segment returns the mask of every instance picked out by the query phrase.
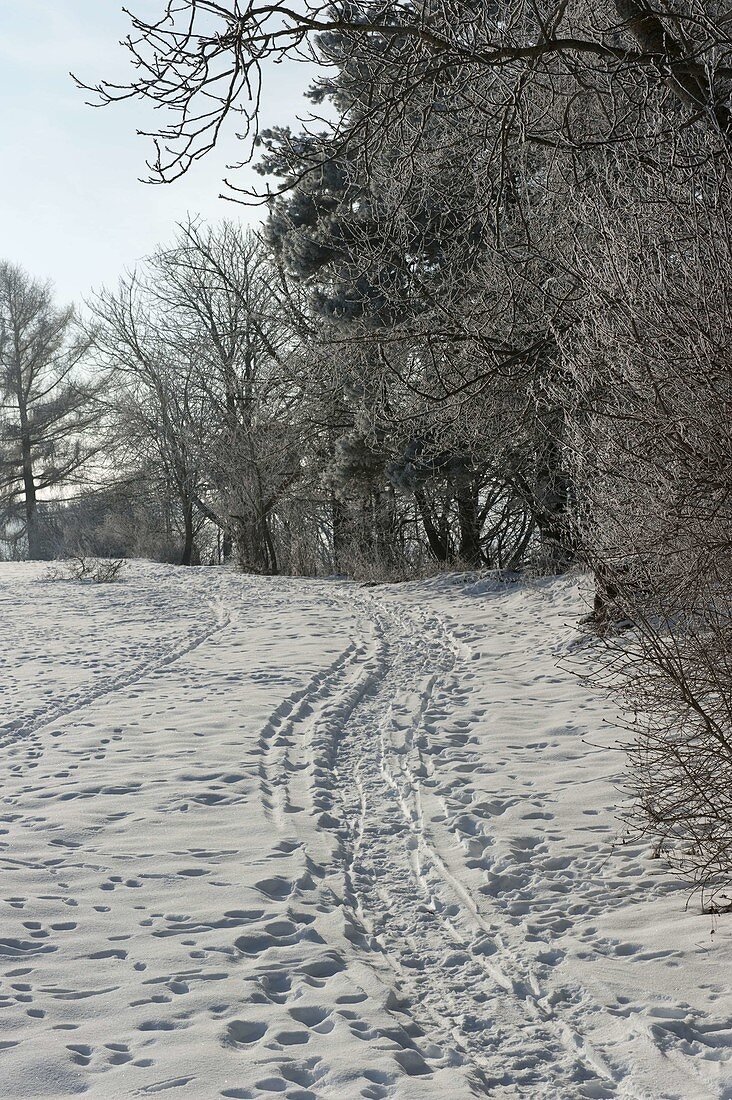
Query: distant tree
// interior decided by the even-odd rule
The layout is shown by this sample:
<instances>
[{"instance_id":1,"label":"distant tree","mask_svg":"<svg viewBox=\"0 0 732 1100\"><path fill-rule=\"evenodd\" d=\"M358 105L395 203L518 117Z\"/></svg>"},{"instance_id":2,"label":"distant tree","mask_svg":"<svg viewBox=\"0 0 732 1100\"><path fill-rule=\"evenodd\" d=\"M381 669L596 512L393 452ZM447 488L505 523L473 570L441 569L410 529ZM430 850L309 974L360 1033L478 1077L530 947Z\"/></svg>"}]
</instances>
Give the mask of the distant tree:
<instances>
[{"instance_id":1,"label":"distant tree","mask_svg":"<svg viewBox=\"0 0 732 1100\"><path fill-rule=\"evenodd\" d=\"M91 387L78 370L89 345L76 328L73 308L55 308L50 283L37 281L16 265L2 262L0 266L0 499L6 527L22 526L29 559L47 558L53 552L44 533L39 504L74 482L96 450L90 432L97 418Z\"/></svg>"},{"instance_id":2,"label":"distant tree","mask_svg":"<svg viewBox=\"0 0 732 1100\"><path fill-rule=\"evenodd\" d=\"M197 503L205 492L201 457L202 409L193 384L195 365L190 354L167 337L164 319L157 313L157 305L151 302L146 285L136 274L121 280L116 292L103 291L94 298L96 365L109 377L105 421L108 450L114 457L114 476L119 480L145 482L145 493L157 501L160 514L170 518L181 540L180 565L190 565L194 563L196 530L200 517L196 516Z\"/></svg>"},{"instance_id":3,"label":"distant tree","mask_svg":"<svg viewBox=\"0 0 732 1100\"><path fill-rule=\"evenodd\" d=\"M171 247L157 249L148 264L150 289L161 313L161 327L169 346L180 345L194 365L190 392L200 404L199 456L208 489L207 504L221 517L243 570L274 573L281 571L274 532L277 510L302 475L300 430L294 411L302 392L292 363L298 345L287 319L288 310L282 299L283 289L269 256L255 237L235 223L226 221L209 227L191 223L183 227Z\"/></svg>"},{"instance_id":4,"label":"distant tree","mask_svg":"<svg viewBox=\"0 0 732 1100\"><path fill-rule=\"evenodd\" d=\"M166 492L175 495L183 544L180 564L193 563L195 535L202 522L212 522L222 531L245 571L273 573L281 569L275 534L278 511L303 475L301 430L294 412L300 390L290 361L296 349L272 265L254 237L226 221L217 227L184 226L170 247L157 249L134 275L121 280L116 292L103 291L94 299L96 360L110 378L109 403L118 466L144 468L156 484L161 501Z\"/></svg>"}]
</instances>

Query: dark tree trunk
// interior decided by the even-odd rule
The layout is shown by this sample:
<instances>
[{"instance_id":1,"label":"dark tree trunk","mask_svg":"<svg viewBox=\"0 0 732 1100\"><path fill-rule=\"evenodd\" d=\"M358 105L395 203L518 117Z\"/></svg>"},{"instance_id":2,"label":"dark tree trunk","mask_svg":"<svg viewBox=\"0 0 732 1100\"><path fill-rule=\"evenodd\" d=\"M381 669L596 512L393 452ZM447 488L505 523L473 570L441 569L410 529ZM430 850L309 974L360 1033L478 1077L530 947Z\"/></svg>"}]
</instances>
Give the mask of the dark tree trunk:
<instances>
[{"instance_id":1,"label":"dark tree trunk","mask_svg":"<svg viewBox=\"0 0 732 1100\"><path fill-rule=\"evenodd\" d=\"M267 516L265 515L262 521L263 538L267 557L267 572L273 575L277 575L279 571L278 561L275 546Z\"/></svg>"},{"instance_id":2,"label":"dark tree trunk","mask_svg":"<svg viewBox=\"0 0 732 1100\"><path fill-rule=\"evenodd\" d=\"M480 525L478 495L474 484L470 480L459 484L456 495L460 533L460 544L459 555L460 559L473 567L479 567L483 561L480 537Z\"/></svg>"},{"instance_id":3,"label":"dark tree trunk","mask_svg":"<svg viewBox=\"0 0 732 1100\"><path fill-rule=\"evenodd\" d=\"M28 548L28 559L33 560L41 560L44 556L41 534L39 528L35 486L32 474L27 477L24 469L25 512L26 522L26 533Z\"/></svg>"},{"instance_id":4,"label":"dark tree trunk","mask_svg":"<svg viewBox=\"0 0 732 1100\"><path fill-rule=\"evenodd\" d=\"M591 619L599 634L605 634L611 621L611 605L616 593L614 586L608 584L600 572L595 572L595 592Z\"/></svg>"},{"instance_id":5,"label":"dark tree trunk","mask_svg":"<svg viewBox=\"0 0 732 1100\"><path fill-rule=\"evenodd\" d=\"M33 560L41 560L44 556L41 533L39 529L36 490L32 462L31 440L24 408L21 404L20 411L22 446L22 461L27 544L28 548L28 559Z\"/></svg>"},{"instance_id":6,"label":"dark tree trunk","mask_svg":"<svg viewBox=\"0 0 732 1100\"><path fill-rule=\"evenodd\" d=\"M674 33L675 28L670 19L661 19L645 0L615 0L615 7L622 23L634 36L644 52L657 54L678 61L684 58L686 50L683 39ZM723 137L728 143L732 142L732 113L722 97L715 93L714 85L709 81L705 72L697 76L682 65L677 65L665 81L680 101L693 109L696 114L702 111L713 116ZM686 57L689 62L694 61L693 54Z\"/></svg>"},{"instance_id":7,"label":"dark tree trunk","mask_svg":"<svg viewBox=\"0 0 732 1100\"><path fill-rule=\"evenodd\" d=\"M375 487L372 491L372 516L374 536L374 549L377 562L393 565L398 559L397 533L396 528L394 491L390 486L383 490Z\"/></svg>"},{"instance_id":8,"label":"dark tree trunk","mask_svg":"<svg viewBox=\"0 0 732 1100\"><path fill-rule=\"evenodd\" d=\"M430 549L436 560L443 563L447 562L450 556L448 541L438 529L432 518L423 490L417 489L414 494L420 517Z\"/></svg>"},{"instance_id":9,"label":"dark tree trunk","mask_svg":"<svg viewBox=\"0 0 732 1100\"><path fill-rule=\"evenodd\" d=\"M194 546L193 504L187 502L184 507L184 541L182 554L180 564L183 566L190 566L193 560Z\"/></svg>"},{"instance_id":10,"label":"dark tree trunk","mask_svg":"<svg viewBox=\"0 0 732 1100\"><path fill-rule=\"evenodd\" d=\"M234 526L232 535L239 567L242 572L256 574L267 574L269 565L268 554L262 523L255 515L233 517Z\"/></svg>"},{"instance_id":11,"label":"dark tree trunk","mask_svg":"<svg viewBox=\"0 0 732 1100\"><path fill-rule=\"evenodd\" d=\"M344 556L347 545L347 518L345 506L337 497L333 496L331 500L331 514L333 538L333 565L336 572L343 572Z\"/></svg>"}]
</instances>

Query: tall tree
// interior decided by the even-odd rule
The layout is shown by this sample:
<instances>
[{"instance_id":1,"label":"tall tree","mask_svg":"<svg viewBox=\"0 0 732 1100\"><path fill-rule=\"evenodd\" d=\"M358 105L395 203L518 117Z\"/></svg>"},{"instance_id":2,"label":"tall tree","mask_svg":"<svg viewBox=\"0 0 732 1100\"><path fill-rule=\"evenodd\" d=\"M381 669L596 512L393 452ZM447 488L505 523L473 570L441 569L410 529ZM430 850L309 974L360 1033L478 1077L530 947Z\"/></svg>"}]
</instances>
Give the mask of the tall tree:
<instances>
[{"instance_id":1,"label":"tall tree","mask_svg":"<svg viewBox=\"0 0 732 1100\"><path fill-rule=\"evenodd\" d=\"M557 257L567 253L566 184L555 174L547 191L549 153L521 142L518 126L507 130L502 121L504 89L493 73L481 73L471 82L463 70L437 75L425 72L419 88L408 90L396 131L388 136L367 126L358 140L343 148L338 132L315 135L276 130L262 134L266 151L261 168L281 177L287 190L275 200L266 233L282 263L307 289L321 339L340 348L345 374L357 399L356 418L373 420L372 433L402 491L413 494L430 548L439 560L460 559L474 565L504 563L526 544L521 512L528 520L547 566L562 567L571 549L566 538L567 482L562 470L562 416L549 402L545 379L559 368L555 335L576 312L572 274L558 268ZM314 99L330 99L334 115L356 130L357 119L368 121L375 101L389 105L395 45L387 56L360 53L364 41L331 34L323 47L341 61L314 87ZM459 529L456 540L439 533L449 512L449 525Z\"/></svg>"},{"instance_id":2,"label":"tall tree","mask_svg":"<svg viewBox=\"0 0 732 1100\"><path fill-rule=\"evenodd\" d=\"M242 568L257 572L278 572L279 560L273 537L274 514L302 475L300 431L293 412L299 390L290 361L296 347L278 296L276 278L268 257L254 238L232 222L212 227L186 224L170 247L157 249L133 276L122 280L116 292L103 291L94 302L97 326L95 342L99 362L111 375L119 445L133 458L145 459L148 469L158 468L160 488L173 489L178 498L183 540L181 564L192 564L194 527L203 516L217 524L230 538Z\"/></svg>"},{"instance_id":3,"label":"tall tree","mask_svg":"<svg viewBox=\"0 0 732 1100\"><path fill-rule=\"evenodd\" d=\"M0 265L0 489L6 523L11 529L21 522L29 559L48 557L51 552L39 513L39 503L73 483L96 450L89 433L97 418L90 387L78 369L88 349L88 341L81 337L75 325L73 308L56 309L50 284L32 278L19 267L3 261Z\"/></svg>"},{"instance_id":4,"label":"tall tree","mask_svg":"<svg viewBox=\"0 0 732 1100\"><path fill-rule=\"evenodd\" d=\"M94 299L96 364L109 376L107 407L108 448L114 454L116 476L145 480L147 491L160 502L172 501L171 518L181 537L180 564L192 565L194 556L195 508L205 489L200 446L203 428L201 404L193 382L197 364L184 347L166 338L165 322L149 299L146 285L137 274L121 280L116 292L103 291Z\"/></svg>"}]
</instances>

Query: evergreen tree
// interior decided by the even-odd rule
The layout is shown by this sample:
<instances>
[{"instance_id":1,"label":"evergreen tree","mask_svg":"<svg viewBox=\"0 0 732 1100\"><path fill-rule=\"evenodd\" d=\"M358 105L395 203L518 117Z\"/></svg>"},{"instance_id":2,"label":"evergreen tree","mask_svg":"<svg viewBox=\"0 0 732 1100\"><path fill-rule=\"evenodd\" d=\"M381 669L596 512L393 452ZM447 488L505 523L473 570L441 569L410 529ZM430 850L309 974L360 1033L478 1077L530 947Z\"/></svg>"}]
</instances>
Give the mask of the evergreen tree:
<instances>
[{"instance_id":1,"label":"evergreen tree","mask_svg":"<svg viewBox=\"0 0 732 1100\"><path fill-rule=\"evenodd\" d=\"M3 261L0 265L0 491L6 529L12 533L21 525L29 559L45 558L52 554L39 505L73 484L96 449L89 433L97 418L90 385L82 379L78 368L89 346L75 330L73 310L54 307L50 284L37 281L16 266Z\"/></svg>"}]
</instances>

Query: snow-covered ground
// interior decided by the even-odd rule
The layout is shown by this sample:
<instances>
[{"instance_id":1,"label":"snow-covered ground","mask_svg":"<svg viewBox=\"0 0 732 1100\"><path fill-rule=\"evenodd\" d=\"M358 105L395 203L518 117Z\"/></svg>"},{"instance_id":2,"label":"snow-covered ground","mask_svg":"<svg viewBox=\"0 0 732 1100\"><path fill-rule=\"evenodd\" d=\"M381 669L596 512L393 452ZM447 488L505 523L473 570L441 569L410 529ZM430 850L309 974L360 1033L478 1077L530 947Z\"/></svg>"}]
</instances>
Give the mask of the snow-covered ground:
<instances>
[{"instance_id":1,"label":"snow-covered ground","mask_svg":"<svg viewBox=\"0 0 732 1100\"><path fill-rule=\"evenodd\" d=\"M0 1097L88 1096L101 1100L162 1094L175 1098L414 1098L521 1097L527 1099L732 1097L732 918L712 922L643 847L614 847L615 779L622 770L610 710L558 664L582 607L573 581L509 587L457 578L387 587L238 576L223 570L185 570L136 564L122 584L103 586L44 581L44 566L0 565L2 809L0 813Z\"/></svg>"}]
</instances>

